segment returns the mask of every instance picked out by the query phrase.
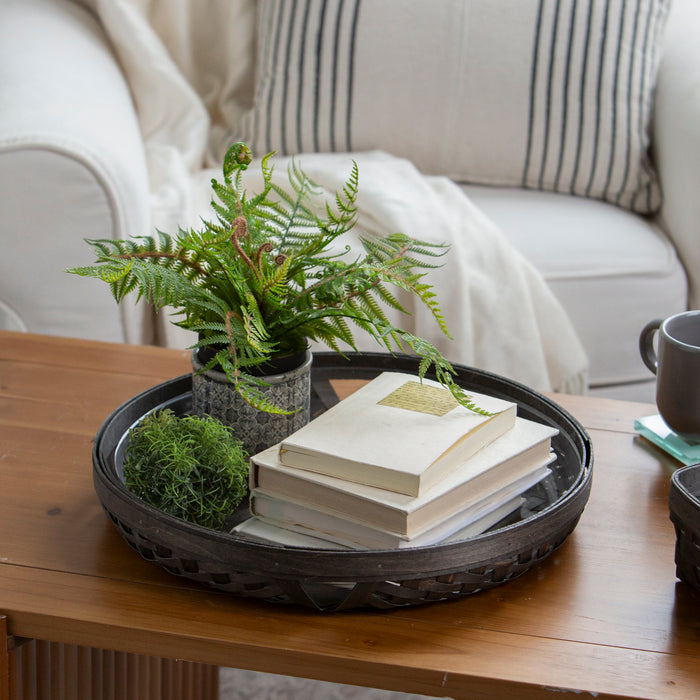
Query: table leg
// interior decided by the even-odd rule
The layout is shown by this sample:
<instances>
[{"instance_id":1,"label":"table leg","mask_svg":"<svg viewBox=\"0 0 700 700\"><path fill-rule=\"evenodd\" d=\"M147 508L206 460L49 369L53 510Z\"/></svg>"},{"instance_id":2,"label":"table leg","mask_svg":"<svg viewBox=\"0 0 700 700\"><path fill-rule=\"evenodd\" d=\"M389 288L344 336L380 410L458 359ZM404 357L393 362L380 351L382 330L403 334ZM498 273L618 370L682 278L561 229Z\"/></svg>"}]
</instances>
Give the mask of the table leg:
<instances>
[{"instance_id":1,"label":"table leg","mask_svg":"<svg viewBox=\"0 0 700 700\"><path fill-rule=\"evenodd\" d=\"M0 615L0 700L10 700L10 653L9 649L10 639L7 629L7 619L5 615Z\"/></svg>"},{"instance_id":2,"label":"table leg","mask_svg":"<svg viewBox=\"0 0 700 700\"><path fill-rule=\"evenodd\" d=\"M146 656L38 640L27 640L19 645L13 644L13 638L8 633L6 616L0 616L0 700L50 700L54 698L65 700L216 700L218 696L218 667L205 664Z\"/></svg>"}]
</instances>

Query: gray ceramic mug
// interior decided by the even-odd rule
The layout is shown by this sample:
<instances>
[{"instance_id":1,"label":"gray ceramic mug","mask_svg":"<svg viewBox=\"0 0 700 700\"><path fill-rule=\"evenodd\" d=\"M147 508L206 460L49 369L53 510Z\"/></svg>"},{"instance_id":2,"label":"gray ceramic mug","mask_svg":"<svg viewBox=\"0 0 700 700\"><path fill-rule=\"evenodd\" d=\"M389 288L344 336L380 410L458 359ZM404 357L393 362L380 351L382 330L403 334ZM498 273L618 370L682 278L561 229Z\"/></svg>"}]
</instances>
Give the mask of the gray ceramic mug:
<instances>
[{"instance_id":1,"label":"gray ceramic mug","mask_svg":"<svg viewBox=\"0 0 700 700\"><path fill-rule=\"evenodd\" d=\"M700 311L689 311L672 316L665 320L655 320L646 325L640 335L639 345L642 358L649 369L657 375L656 396L657 407L661 416L669 427L680 436L693 442L700 442ZM653 339L658 330L658 353L654 350Z\"/></svg>"}]
</instances>

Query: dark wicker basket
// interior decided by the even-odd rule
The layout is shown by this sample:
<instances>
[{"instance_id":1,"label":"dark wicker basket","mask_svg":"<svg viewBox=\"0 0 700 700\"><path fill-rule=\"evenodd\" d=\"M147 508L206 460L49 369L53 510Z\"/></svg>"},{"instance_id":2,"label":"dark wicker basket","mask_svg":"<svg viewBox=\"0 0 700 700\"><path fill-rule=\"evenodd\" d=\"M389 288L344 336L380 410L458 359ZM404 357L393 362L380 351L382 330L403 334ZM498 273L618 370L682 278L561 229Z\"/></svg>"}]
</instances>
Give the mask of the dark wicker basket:
<instances>
[{"instance_id":1,"label":"dark wicker basket","mask_svg":"<svg viewBox=\"0 0 700 700\"><path fill-rule=\"evenodd\" d=\"M121 456L129 428L154 408L167 405L177 412L187 413L191 399L190 374L164 383L129 400L109 416L97 433L93 453L95 489L106 511L125 540L145 558L173 573L229 593L277 602L302 604L326 612L360 607L387 608L453 599L500 585L524 573L559 547L573 530L588 500L592 475L592 449L590 439L578 422L552 401L526 387L493 374L457 366L457 381L467 388L516 401L520 416L558 427L560 433L551 441L557 457L551 478L526 493L528 510L525 518L462 542L413 548L379 551L321 550L255 543L233 534L205 529L168 515L139 500L124 487L121 478ZM417 372L416 358L375 354L352 355L344 359L333 353L316 353L312 373L312 417L338 400L329 381L333 379L369 379L386 370Z\"/></svg>"},{"instance_id":2,"label":"dark wicker basket","mask_svg":"<svg viewBox=\"0 0 700 700\"><path fill-rule=\"evenodd\" d=\"M669 503L670 517L676 531L676 543L675 554L676 572L679 579L700 590L700 463L678 469L672 476L669 493Z\"/></svg>"}]
</instances>

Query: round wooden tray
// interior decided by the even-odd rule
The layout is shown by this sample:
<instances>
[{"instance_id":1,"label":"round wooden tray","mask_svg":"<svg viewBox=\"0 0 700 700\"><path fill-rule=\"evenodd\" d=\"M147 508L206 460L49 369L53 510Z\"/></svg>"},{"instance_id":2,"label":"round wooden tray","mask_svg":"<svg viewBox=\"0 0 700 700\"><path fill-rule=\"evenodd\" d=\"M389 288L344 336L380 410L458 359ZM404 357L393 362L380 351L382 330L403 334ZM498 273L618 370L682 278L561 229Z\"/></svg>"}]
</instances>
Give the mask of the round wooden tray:
<instances>
[{"instance_id":1,"label":"round wooden tray","mask_svg":"<svg viewBox=\"0 0 700 700\"><path fill-rule=\"evenodd\" d=\"M191 398L191 375L182 376L149 389L124 403L107 418L96 435L93 452L94 487L108 515L127 542L148 560L177 575L237 595L308 606L321 611L336 611L359 607L388 608L454 599L502 584L526 572L562 544L575 527L590 495L593 457L590 438L578 422L554 402L524 386L488 372L455 365L458 382L465 388L517 402L519 416L557 427L560 432L551 442L558 459L552 465L552 476L526 493L529 514L519 521L460 542L403 549L362 551L309 549L251 542L238 535L203 528L166 514L133 496L121 481L121 455L128 430L152 409L167 405L180 414L188 412ZM315 353L312 371L312 418L338 400L330 381L337 379L370 379L383 371L418 372L418 362L414 357L379 354L351 354L345 359L334 353Z\"/></svg>"}]
</instances>

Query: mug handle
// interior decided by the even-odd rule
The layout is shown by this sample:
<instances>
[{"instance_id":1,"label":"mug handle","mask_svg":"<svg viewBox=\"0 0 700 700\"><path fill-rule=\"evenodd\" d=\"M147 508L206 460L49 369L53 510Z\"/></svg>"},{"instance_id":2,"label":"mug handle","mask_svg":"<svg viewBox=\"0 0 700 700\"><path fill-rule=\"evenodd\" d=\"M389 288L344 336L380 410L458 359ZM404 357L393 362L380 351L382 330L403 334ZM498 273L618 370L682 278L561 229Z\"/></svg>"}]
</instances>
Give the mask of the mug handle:
<instances>
[{"instance_id":1,"label":"mug handle","mask_svg":"<svg viewBox=\"0 0 700 700\"><path fill-rule=\"evenodd\" d=\"M648 323L641 332L639 340L639 348L642 359L649 370L656 374L658 369L658 359L653 346L653 341L654 335L663 322L663 319L657 319Z\"/></svg>"}]
</instances>

